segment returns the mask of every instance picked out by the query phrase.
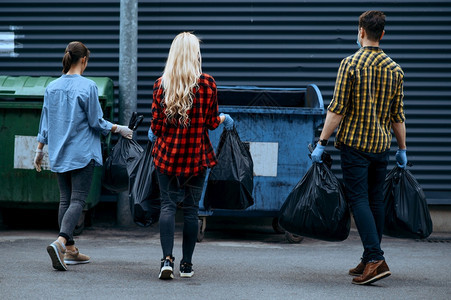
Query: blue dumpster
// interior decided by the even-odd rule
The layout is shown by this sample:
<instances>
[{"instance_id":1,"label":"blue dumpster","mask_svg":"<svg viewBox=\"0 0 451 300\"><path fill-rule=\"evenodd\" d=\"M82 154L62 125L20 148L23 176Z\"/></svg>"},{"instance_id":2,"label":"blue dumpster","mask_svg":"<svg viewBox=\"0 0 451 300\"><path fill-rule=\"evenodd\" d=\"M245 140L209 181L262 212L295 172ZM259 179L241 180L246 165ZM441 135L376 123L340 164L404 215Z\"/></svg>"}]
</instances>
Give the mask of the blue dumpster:
<instances>
[{"instance_id":1,"label":"blue dumpster","mask_svg":"<svg viewBox=\"0 0 451 300\"><path fill-rule=\"evenodd\" d=\"M220 112L230 114L235 122L236 128L243 142L248 143L254 164L254 186L253 191L254 205L244 210L213 209L207 210L204 206L204 198L208 180L208 172L202 197L199 204L199 222L200 228L197 240L202 241L206 226L206 217L213 216L250 217L274 217L273 225L274 230L278 231L277 216L282 205L290 192L311 165L311 161L308 157L308 145L314 142L315 132L322 123L324 115L324 107L321 93L316 85L312 84L304 88L263 88L244 86L229 87L225 86L218 86L218 100ZM222 131L221 127L216 130L209 132L213 146L216 150Z\"/></svg>"}]
</instances>

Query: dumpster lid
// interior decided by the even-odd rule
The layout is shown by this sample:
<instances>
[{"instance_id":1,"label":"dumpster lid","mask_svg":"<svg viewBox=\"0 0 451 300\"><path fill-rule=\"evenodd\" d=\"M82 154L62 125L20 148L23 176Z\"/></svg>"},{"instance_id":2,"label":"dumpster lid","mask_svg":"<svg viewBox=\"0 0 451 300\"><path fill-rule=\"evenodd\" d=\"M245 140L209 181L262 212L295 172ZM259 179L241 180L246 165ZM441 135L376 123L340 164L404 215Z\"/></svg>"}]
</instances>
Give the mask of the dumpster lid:
<instances>
[{"instance_id":1,"label":"dumpster lid","mask_svg":"<svg viewBox=\"0 0 451 300\"><path fill-rule=\"evenodd\" d=\"M5 97L23 98L40 97L44 96L46 86L52 81L56 79L51 77L37 77L21 76L17 77L7 76L0 76L0 96Z\"/></svg>"},{"instance_id":2,"label":"dumpster lid","mask_svg":"<svg viewBox=\"0 0 451 300\"><path fill-rule=\"evenodd\" d=\"M10 76L0 76L0 101L2 97L4 98L43 98L45 93L45 89L50 82L57 79L59 77L52 77L44 76L40 77L20 76L16 77ZM113 103L113 83L111 79L107 77L85 77L92 80L96 83L98 88L99 98L105 99L109 102Z\"/></svg>"},{"instance_id":3,"label":"dumpster lid","mask_svg":"<svg viewBox=\"0 0 451 300\"><path fill-rule=\"evenodd\" d=\"M260 107L295 107L316 108L323 109L323 102L321 92L315 84L310 84L305 88L291 88L269 87L243 86L217 86L218 96L218 105Z\"/></svg>"}]
</instances>

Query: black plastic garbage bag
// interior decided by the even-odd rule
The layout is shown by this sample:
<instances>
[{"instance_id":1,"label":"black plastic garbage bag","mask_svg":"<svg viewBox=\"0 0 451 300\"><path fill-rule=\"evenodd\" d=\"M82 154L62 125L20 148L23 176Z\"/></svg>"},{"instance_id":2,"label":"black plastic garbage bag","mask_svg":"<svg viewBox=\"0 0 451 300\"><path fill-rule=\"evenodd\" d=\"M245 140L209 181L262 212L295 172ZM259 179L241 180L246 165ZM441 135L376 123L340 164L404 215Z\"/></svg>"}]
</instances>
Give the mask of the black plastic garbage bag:
<instances>
[{"instance_id":1,"label":"black plastic garbage bag","mask_svg":"<svg viewBox=\"0 0 451 300\"><path fill-rule=\"evenodd\" d=\"M161 202L160 197L160 193L156 171L152 155L153 144L149 142L143 154L139 159L134 170L130 172L135 176L130 178L130 182L129 197L131 213L135 223L140 226L146 227L158 222L159 219Z\"/></svg>"},{"instance_id":2,"label":"black plastic garbage bag","mask_svg":"<svg viewBox=\"0 0 451 300\"><path fill-rule=\"evenodd\" d=\"M421 187L410 171L400 168L397 166L387 174L384 187L385 207L385 217L384 234L389 236L403 238L422 239L427 237L433 232L433 226L427 204L426 198Z\"/></svg>"},{"instance_id":3,"label":"black plastic garbage bag","mask_svg":"<svg viewBox=\"0 0 451 300\"><path fill-rule=\"evenodd\" d=\"M217 150L218 163L211 171L208 180L207 189L204 204L205 208L209 209L213 208L220 209L245 209L254 204L252 193L253 191L253 163L251 155L248 148L241 140L235 127L231 130L224 129L221 135Z\"/></svg>"},{"instance_id":4,"label":"black plastic garbage bag","mask_svg":"<svg viewBox=\"0 0 451 300\"><path fill-rule=\"evenodd\" d=\"M327 241L343 241L348 237L350 230L350 214L348 206L342 186L330 169L325 164L314 162L312 166L298 183L289 195L280 210L279 219L279 225L287 231L291 233L299 235Z\"/></svg>"},{"instance_id":5,"label":"black plastic garbage bag","mask_svg":"<svg viewBox=\"0 0 451 300\"><path fill-rule=\"evenodd\" d=\"M117 144L114 146L110 155L106 160L104 167L104 179L103 183L104 187L111 191L116 193L125 191L128 189L129 175L127 168L133 169L133 165L141 156L144 150L134 139L126 139L121 136L118 140ZM135 112L133 114L129 124L129 129L135 130L142 121L142 116L137 117Z\"/></svg>"}]
</instances>

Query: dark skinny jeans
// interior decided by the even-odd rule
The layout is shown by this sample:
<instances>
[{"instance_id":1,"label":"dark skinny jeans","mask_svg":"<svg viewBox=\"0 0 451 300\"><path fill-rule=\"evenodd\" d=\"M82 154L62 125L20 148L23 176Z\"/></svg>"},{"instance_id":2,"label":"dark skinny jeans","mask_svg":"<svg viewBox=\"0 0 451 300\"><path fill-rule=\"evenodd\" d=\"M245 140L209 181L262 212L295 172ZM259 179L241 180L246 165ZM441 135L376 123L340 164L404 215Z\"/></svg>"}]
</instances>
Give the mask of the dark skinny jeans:
<instances>
[{"instance_id":1,"label":"dark skinny jeans","mask_svg":"<svg viewBox=\"0 0 451 300\"><path fill-rule=\"evenodd\" d=\"M380 153L368 153L343 145L341 149L341 162L345 187L346 196L351 208L353 215L364 249L362 258L362 262L366 263L375 260L384 260L384 253L381 249L381 244L384 225L385 212L384 211L384 197L383 192L384 184L388 162L388 151Z\"/></svg>"},{"instance_id":2,"label":"dark skinny jeans","mask_svg":"<svg viewBox=\"0 0 451 300\"><path fill-rule=\"evenodd\" d=\"M64 237L67 241L66 246L74 245L73 232L81 215L90 190L94 169L94 161L92 160L86 167L62 173L57 173L57 177L60 193L60 199L58 217L58 222L60 230L59 236Z\"/></svg>"},{"instance_id":3,"label":"dark skinny jeans","mask_svg":"<svg viewBox=\"0 0 451 300\"><path fill-rule=\"evenodd\" d=\"M190 177L169 176L161 173L157 170L159 184L161 197L161 210L159 222L160 228L160 240L164 258L173 254L175 223L175 217L178 202L182 202L182 207L184 219L182 251L183 255L181 263L192 263L192 257L197 239L198 229L198 214L199 204L205 179L205 172L199 175Z\"/></svg>"}]
</instances>

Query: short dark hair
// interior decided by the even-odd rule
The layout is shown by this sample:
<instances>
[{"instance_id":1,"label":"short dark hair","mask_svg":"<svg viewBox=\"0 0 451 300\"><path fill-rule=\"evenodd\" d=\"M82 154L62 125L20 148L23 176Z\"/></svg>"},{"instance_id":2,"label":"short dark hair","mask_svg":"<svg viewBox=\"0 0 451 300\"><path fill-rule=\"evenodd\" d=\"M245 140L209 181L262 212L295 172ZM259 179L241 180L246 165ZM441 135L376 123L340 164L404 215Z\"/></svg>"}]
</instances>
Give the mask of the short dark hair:
<instances>
[{"instance_id":1,"label":"short dark hair","mask_svg":"<svg viewBox=\"0 0 451 300\"><path fill-rule=\"evenodd\" d=\"M73 41L67 45L64 56L62 61L63 65L63 73L66 74L70 69L72 65L77 63L80 59L86 56L88 60L89 58L90 52L88 48L81 42L77 41Z\"/></svg>"},{"instance_id":2,"label":"short dark hair","mask_svg":"<svg viewBox=\"0 0 451 300\"><path fill-rule=\"evenodd\" d=\"M385 25L385 14L380 11L366 11L360 15L359 20L359 28L363 28L368 36L368 39L374 41L378 42L381 38Z\"/></svg>"}]
</instances>

